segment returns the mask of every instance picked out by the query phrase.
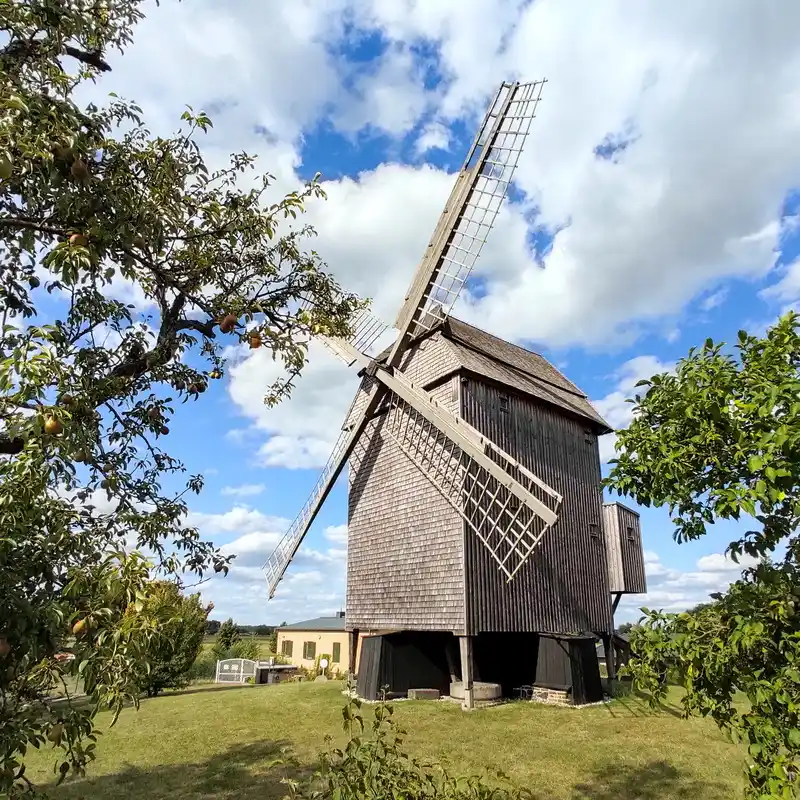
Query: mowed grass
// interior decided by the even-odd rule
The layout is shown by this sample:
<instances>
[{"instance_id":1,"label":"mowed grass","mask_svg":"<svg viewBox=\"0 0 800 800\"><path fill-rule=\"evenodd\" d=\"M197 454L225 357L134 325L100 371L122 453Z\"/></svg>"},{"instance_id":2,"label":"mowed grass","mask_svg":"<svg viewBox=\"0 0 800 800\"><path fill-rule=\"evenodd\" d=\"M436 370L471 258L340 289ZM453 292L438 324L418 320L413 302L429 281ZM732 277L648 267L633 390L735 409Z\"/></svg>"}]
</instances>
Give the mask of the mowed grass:
<instances>
[{"instance_id":1,"label":"mowed grass","mask_svg":"<svg viewBox=\"0 0 800 800\"><path fill-rule=\"evenodd\" d=\"M598 800L727 800L741 791L742 751L724 740L711 722L679 720L676 708L653 715L640 700L627 698L602 706L574 709L519 702L467 712L448 702L405 701L394 704L396 717L407 730L407 752L444 763L454 775L476 774L486 766L501 768L518 785L527 787L539 798L594 798ZM130 800L235 798L246 800L281 798L287 789L279 780L286 774L299 778L313 768L327 733L342 745L341 709L346 701L339 681L236 688L208 685L143 701L139 711L124 710L116 726L103 732L98 745L99 754L85 780L71 780L52 791L53 798L86 798ZM28 778L46 783L52 779L53 751L32 751L27 766ZM302 765L298 768L283 768L269 764L286 746ZM367 721L372 718L371 705L362 706Z\"/></svg>"}]
</instances>

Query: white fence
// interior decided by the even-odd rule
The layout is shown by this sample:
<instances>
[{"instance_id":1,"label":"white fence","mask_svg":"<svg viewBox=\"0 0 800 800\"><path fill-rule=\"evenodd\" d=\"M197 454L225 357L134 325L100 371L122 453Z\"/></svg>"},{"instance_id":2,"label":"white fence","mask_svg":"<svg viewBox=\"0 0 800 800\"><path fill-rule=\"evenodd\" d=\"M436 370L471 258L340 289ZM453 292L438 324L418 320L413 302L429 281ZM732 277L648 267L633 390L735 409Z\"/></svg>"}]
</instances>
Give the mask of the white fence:
<instances>
[{"instance_id":1,"label":"white fence","mask_svg":"<svg viewBox=\"0 0 800 800\"><path fill-rule=\"evenodd\" d=\"M245 683L249 677L255 679L256 671L256 662L248 659L234 658L217 661L215 682L220 683Z\"/></svg>"}]
</instances>

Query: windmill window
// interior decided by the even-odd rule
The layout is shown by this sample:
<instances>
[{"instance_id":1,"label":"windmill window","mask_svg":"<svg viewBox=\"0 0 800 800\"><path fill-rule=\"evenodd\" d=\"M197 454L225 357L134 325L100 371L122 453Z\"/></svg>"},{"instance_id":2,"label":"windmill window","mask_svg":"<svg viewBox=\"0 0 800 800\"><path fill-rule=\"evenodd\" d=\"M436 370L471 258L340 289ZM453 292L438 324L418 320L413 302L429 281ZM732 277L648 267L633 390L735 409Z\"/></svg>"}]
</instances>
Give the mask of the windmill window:
<instances>
[{"instance_id":1,"label":"windmill window","mask_svg":"<svg viewBox=\"0 0 800 800\"><path fill-rule=\"evenodd\" d=\"M599 526L595 523L591 523L589 526L589 534L592 539L599 539Z\"/></svg>"},{"instance_id":2,"label":"windmill window","mask_svg":"<svg viewBox=\"0 0 800 800\"><path fill-rule=\"evenodd\" d=\"M628 541L633 542L635 541L635 531L633 527L629 526L627 528L627 537Z\"/></svg>"},{"instance_id":3,"label":"windmill window","mask_svg":"<svg viewBox=\"0 0 800 800\"><path fill-rule=\"evenodd\" d=\"M332 663L339 663L341 654L341 645L338 641L332 644Z\"/></svg>"},{"instance_id":4,"label":"windmill window","mask_svg":"<svg viewBox=\"0 0 800 800\"><path fill-rule=\"evenodd\" d=\"M499 395L499 408L501 412L507 413L509 409L509 395Z\"/></svg>"},{"instance_id":5,"label":"windmill window","mask_svg":"<svg viewBox=\"0 0 800 800\"><path fill-rule=\"evenodd\" d=\"M312 641L307 641L303 643L303 660L314 660L316 653L316 643Z\"/></svg>"},{"instance_id":6,"label":"windmill window","mask_svg":"<svg viewBox=\"0 0 800 800\"><path fill-rule=\"evenodd\" d=\"M281 652L283 656L291 657L293 650L293 644L292 640L283 640L281 647Z\"/></svg>"}]
</instances>

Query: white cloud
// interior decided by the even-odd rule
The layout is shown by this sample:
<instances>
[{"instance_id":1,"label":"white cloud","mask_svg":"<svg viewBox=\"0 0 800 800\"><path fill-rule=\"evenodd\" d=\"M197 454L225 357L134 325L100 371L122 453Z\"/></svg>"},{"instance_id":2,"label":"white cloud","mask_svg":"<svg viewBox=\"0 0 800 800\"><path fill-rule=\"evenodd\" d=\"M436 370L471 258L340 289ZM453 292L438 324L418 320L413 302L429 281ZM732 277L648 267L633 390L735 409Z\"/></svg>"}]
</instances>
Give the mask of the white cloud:
<instances>
[{"instance_id":1,"label":"white cloud","mask_svg":"<svg viewBox=\"0 0 800 800\"><path fill-rule=\"evenodd\" d=\"M185 525L197 527L204 536L213 536L221 534L236 533L240 534L274 530L283 531L287 528L290 521L280 517L266 515L259 511L243 505L237 505L224 513L211 513L190 511L185 518Z\"/></svg>"},{"instance_id":2,"label":"white cloud","mask_svg":"<svg viewBox=\"0 0 800 800\"><path fill-rule=\"evenodd\" d=\"M344 607L346 566L346 525L330 526L324 532L325 539L332 545L323 551L303 542L277 589L274 598L267 602L268 591L262 567L285 531L285 525L274 525L283 520L250 514L243 517L240 510L234 509L224 514L202 516L202 531L229 530L235 520L240 520L245 533L221 547L222 553L236 555L227 577L216 576L201 588L204 601L212 600L215 604L215 617L231 616L243 623L276 623L285 619L290 621L331 613Z\"/></svg>"},{"instance_id":3,"label":"white cloud","mask_svg":"<svg viewBox=\"0 0 800 800\"><path fill-rule=\"evenodd\" d=\"M739 578L742 570L756 564L756 560L748 556L742 556L739 566L732 562L729 557L719 553L707 555L698 559L694 570L684 571L666 567L657 553L645 550L645 566L649 591L643 595L623 595L615 618L617 623L636 620L642 607L654 608L670 612L682 611L699 603L708 601L711 593L724 591L731 583Z\"/></svg>"},{"instance_id":4,"label":"white cloud","mask_svg":"<svg viewBox=\"0 0 800 800\"><path fill-rule=\"evenodd\" d=\"M656 356L638 356L625 362L616 372L614 376L617 380L614 390L600 399L593 401L595 408L615 431L626 428L633 419L633 405L626 400L637 393L643 394L646 387L636 390L635 385L639 380L648 379L657 374L670 371L674 368L673 364L661 362ZM605 463L616 455L615 447L616 433L611 433L599 438L601 463Z\"/></svg>"},{"instance_id":5,"label":"white cloud","mask_svg":"<svg viewBox=\"0 0 800 800\"><path fill-rule=\"evenodd\" d=\"M281 374L281 368L264 349L251 351L242 362L231 367L228 390L232 399L242 414L250 420L255 430L263 432L268 438L258 446L257 457L261 465L295 468L319 467L325 463L340 432L341 426L358 385L355 373L336 359L320 344L312 343L308 363L290 398L271 410L262 403L266 387Z\"/></svg>"},{"instance_id":6,"label":"white cloud","mask_svg":"<svg viewBox=\"0 0 800 800\"><path fill-rule=\"evenodd\" d=\"M729 555L717 553L701 557L697 563L697 568L702 571L715 574L719 573L734 572L739 572L745 568L757 565L758 559L745 555L740 556L738 564L731 559Z\"/></svg>"},{"instance_id":7,"label":"white cloud","mask_svg":"<svg viewBox=\"0 0 800 800\"><path fill-rule=\"evenodd\" d=\"M703 310L708 311L719 306L724 302L728 295L728 288L723 287L708 295L701 301L700 306Z\"/></svg>"},{"instance_id":8,"label":"white cloud","mask_svg":"<svg viewBox=\"0 0 800 800\"><path fill-rule=\"evenodd\" d=\"M689 16L655 2L639 4L635 14L622 2L568 5L543 0L534 4L471 2L454 11L450 4L392 4L375 1L359 3L364 19L378 26L391 42L436 42L449 83L437 117L443 120L483 104L500 76L548 77L549 82L519 174L520 184L539 205L543 224L562 227L542 270L527 256L523 237L514 237L514 247L499 247L499 231L492 238L480 270L491 280L488 292L474 310L495 331L507 337L545 339L551 344L595 344L623 334L633 336L632 319L653 319L676 312L699 291L724 276L759 277L772 267L781 232L777 211L787 190L800 181L797 46L785 32L800 14L795 8L768 15L747 4L700 3ZM614 162L597 159L593 150L607 135L630 129L633 140ZM384 87L396 95L391 107L405 107L422 96L423 88L410 74L404 86L395 82ZM381 119L384 94L373 108ZM409 183L424 177L407 169ZM436 219L432 214L422 227L429 231Z\"/></svg>"},{"instance_id":9,"label":"white cloud","mask_svg":"<svg viewBox=\"0 0 800 800\"><path fill-rule=\"evenodd\" d=\"M450 132L448 127L444 124L440 122L432 122L426 126L415 143L415 152L419 155L424 155L429 151L434 149L447 150L450 144Z\"/></svg>"},{"instance_id":10,"label":"white cloud","mask_svg":"<svg viewBox=\"0 0 800 800\"><path fill-rule=\"evenodd\" d=\"M800 298L800 257L780 268L778 274L780 279L758 293L765 300L782 304L782 311L787 309Z\"/></svg>"},{"instance_id":11,"label":"white cloud","mask_svg":"<svg viewBox=\"0 0 800 800\"><path fill-rule=\"evenodd\" d=\"M346 523L341 525L327 527L324 532L325 538L334 543L346 546L348 539L348 527Z\"/></svg>"},{"instance_id":12,"label":"white cloud","mask_svg":"<svg viewBox=\"0 0 800 800\"><path fill-rule=\"evenodd\" d=\"M245 497L253 496L261 494L265 489L264 484L244 484L237 486L226 486L221 489L221 494L226 496Z\"/></svg>"}]
</instances>

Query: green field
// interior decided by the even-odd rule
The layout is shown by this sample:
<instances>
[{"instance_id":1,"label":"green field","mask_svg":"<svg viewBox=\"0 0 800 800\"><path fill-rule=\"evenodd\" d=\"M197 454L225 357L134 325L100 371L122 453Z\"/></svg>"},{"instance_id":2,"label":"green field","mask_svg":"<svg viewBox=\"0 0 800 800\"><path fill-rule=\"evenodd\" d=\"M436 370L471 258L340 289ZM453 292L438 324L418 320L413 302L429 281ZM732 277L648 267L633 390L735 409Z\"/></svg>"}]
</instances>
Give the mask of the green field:
<instances>
[{"instance_id":1,"label":"green field","mask_svg":"<svg viewBox=\"0 0 800 800\"><path fill-rule=\"evenodd\" d=\"M594 798L598 800L728 800L741 790L741 751L724 740L711 723L678 719L677 708L653 715L639 700L626 698L603 706L580 709L560 708L520 702L464 713L457 705L444 702L407 701L395 703L396 715L408 732L408 752L441 761L457 774L479 773L485 765L494 765L541 798ZM53 798L143 800L155 798L237 798L243 800L278 798L284 794L283 769L269 764L284 746L304 765L291 774L301 775L311 767L327 733L342 744L341 709L345 702L340 682L275 685L236 689L206 685L143 701L139 711L125 710L116 725L100 737L98 758L85 780L73 780L53 791ZM31 751L26 774L33 780L47 782L52 774L52 751ZM370 706L363 706L367 717L371 718Z\"/></svg>"},{"instance_id":2,"label":"green field","mask_svg":"<svg viewBox=\"0 0 800 800\"><path fill-rule=\"evenodd\" d=\"M261 657L265 658L272 655L269 644L269 637L259 636L243 636L242 638L250 641L251 639L259 643L261 650ZM206 636L203 641L202 648L202 652L206 652L212 649L216 641L216 636Z\"/></svg>"}]
</instances>

